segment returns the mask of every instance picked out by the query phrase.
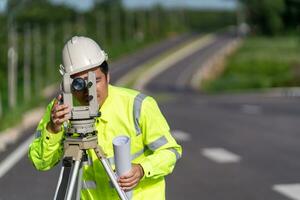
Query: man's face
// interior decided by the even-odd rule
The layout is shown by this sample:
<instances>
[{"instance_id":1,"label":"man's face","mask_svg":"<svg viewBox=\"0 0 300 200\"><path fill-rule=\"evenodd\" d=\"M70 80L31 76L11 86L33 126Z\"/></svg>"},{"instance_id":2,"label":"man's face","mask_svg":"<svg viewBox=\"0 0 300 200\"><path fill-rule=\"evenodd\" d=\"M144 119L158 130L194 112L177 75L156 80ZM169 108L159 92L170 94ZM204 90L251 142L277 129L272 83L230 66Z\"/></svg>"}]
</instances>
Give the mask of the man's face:
<instances>
[{"instance_id":1,"label":"man's face","mask_svg":"<svg viewBox=\"0 0 300 200\"><path fill-rule=\"evenodd\" d=\"M85 71L72 75L71 78L82 78L86 80L88 79L88 72L90 71L95 72L96 78L96 83L97 99L100 106L101 107L108 95L108 89L109 77L109 73L106 78L105 74L99 69L101 68L97 67L86 71ZM88 105L88 90L84 90L84 91L77 92L73 92L73 94L77 100L78 100L81 105Z\"/></svg>"}]
</instances>

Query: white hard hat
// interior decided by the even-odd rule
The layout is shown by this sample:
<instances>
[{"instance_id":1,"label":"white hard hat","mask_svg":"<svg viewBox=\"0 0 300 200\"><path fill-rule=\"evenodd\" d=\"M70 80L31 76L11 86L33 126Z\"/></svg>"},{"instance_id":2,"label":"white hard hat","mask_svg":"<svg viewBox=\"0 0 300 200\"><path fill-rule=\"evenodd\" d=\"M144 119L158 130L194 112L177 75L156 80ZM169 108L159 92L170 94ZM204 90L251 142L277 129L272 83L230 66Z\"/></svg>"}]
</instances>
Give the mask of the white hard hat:
<instances>
[{"instance_id":1,"label":"white hard hat","mask_svg":"<svg viewBox=\"0 0 300 200\"><path fill-rule=\"evenodd\" d=\"M68 73L71 75L80 72L93 68L100 65L105 61L107 60L107 55L100 47L95 41L89 38L80 36L74 36L66 43L63 49L62 54L62 60L63 64L60 66L60 70L61 74Z\"/></svg>"}]
</instances>

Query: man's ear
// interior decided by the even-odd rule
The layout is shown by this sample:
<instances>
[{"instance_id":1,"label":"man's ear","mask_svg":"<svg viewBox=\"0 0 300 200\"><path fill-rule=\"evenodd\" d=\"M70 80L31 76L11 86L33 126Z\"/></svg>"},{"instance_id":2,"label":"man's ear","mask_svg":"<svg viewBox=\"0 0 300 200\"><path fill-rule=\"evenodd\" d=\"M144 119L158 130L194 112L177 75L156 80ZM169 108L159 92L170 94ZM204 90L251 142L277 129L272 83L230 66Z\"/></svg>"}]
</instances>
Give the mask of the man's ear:
<instances>
[{"instance_id":1,"label":"man's ear","mask_svg":"<svg viewBox=\"0 0 300 200\"><path fill-rule=\"evenodd\" d=\"M111 82L110 81L110 74L108 72L107 77L107 83Z\"/></svg>"}]
</instances>

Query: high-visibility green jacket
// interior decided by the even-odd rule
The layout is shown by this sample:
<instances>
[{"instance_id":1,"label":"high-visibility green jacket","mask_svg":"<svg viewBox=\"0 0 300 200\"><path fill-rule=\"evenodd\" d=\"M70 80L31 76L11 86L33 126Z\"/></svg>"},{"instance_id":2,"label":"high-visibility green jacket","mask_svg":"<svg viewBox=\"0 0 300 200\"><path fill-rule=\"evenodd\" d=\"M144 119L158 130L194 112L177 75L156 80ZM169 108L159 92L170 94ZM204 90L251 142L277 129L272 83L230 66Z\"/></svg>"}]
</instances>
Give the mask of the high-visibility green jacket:
<instances>
[{"instance_id":1,"label":"high-visibility green jacket","mask_svg":"<svg viewBox=\"0 0 300 200\"><path fill-rule=\"evenodd\" d=\"M136 91L109 85L108 96L104 103L100 108L101 116L96 119L95 125L98 132L98 144L102 147L114 169L113 158L113 150L112 141L116 136L125 135L131 137L131 151L132 163L140 164L144 171L144 176L133 190L133 200L144 200L151 199L160 200L165 199L165 183L164 176L171 173L177 160L181 157L182 151L181 146L177 144L173 137L171 136L169 127L156 102L152 97L146 96ZM64 131L54 134L48 132L46 126L50 119L50 114L53 103L53 100L48 106L45 114L37 127L36 138L29 147L29 158L38 170L47 170L58 164L63 155L63 145ZM88 160L83 167L83 179L81 193L81 199L94 200L107 199L111 200L115 199L119 199L117 194L111 185L109 179L96 155L93 150L88 150Z\"/></svg>"}]
</instances>

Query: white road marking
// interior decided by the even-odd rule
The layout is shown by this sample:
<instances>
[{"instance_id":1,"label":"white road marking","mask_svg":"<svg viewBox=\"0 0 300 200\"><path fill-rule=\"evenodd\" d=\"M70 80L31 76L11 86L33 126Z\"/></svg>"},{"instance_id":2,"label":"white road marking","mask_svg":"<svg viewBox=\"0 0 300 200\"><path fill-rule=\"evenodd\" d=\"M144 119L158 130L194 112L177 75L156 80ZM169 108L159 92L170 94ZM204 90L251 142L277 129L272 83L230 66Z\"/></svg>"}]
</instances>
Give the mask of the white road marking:
<instances>
[{"instance_id":1,"label":"white road marking","mask_svg":"<svg viewBox=\"0 0 300 200\"><path fill-rule=\"evenodd\" d=\"M29 144L31 143L34 138L34 135L33 135L30 137L25 141L14 151L0 163L0 178L1 178L17 163L28 151Z\"/></svg>"},{"instance_id":2,"label":"white road marking","mask_svg":"<svg viewBox=\"0 0 300 200\"><path fill-rule=\"evenodd\" d=\"M151 68L147 70L138 77L140 77L136 82L134 86L135 89L139 90L143 90L146 85L155 77L169 68L179 61L190 55L198 50L211 43L216 39L214 35L210 34L207 35L187 45L181 49L161 60L157 63L154 64Z\"/></svg>"},{"instance_id":3,"label":"white road marking","mask_svg":"<svg viewBox=\"0 0 300 200\"><path fill-rule=\"evenodd\" d=\"M190 141L191 139L191 138L190 134L180 130L172 130L171 132L174 137L177 141L182 142Z\"/></svg>"},{"instance_id":4,"label":"white road marking","mask_svg":"<svg viewBox=\"0 0 300 200\"><path fill-rule=\"evenodd\" d=\"M238 162L242 159L241 158L240 156L226 150L227 149L219 148L206 148L202 150L202 155L213 161L217 162L218 163L231 163Z\"/></svg>"},{"instance_id":5,"label":"white road marking","mask_svg":"<svg viewBox=\"0 0 300 200\"><path fill-rule=\"evenodd\" d=\"M297 183L293 184L281 184L275 185L271 188L275 191L278 192L287 197L294 200L300 200L300 183Z\"/></svg>"},{"instance_id":6,"label":"white road marking","mask_svg":"<svg viewBox=\"0 0 300 200\"><path fill-rule=\"evenodd\" d=\"M243 113L250 114L260 114L262 111L261 107L256 105L252 105L246 104L241 106L241 110Z\"/></svg>"}]
</instances>

